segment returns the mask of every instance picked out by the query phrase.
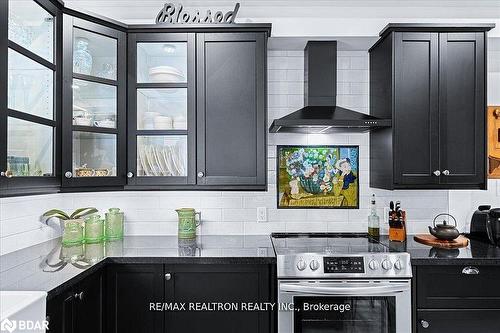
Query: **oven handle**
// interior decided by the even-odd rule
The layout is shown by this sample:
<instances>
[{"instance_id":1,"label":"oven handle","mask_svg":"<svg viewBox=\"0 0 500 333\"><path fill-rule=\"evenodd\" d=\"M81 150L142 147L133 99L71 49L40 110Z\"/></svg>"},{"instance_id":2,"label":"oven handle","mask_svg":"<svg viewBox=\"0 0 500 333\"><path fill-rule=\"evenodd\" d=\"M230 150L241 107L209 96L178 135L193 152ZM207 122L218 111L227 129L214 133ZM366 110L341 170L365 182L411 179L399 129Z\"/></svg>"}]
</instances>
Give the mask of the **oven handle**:
<instances>
[{"instance_id":1,"label":"oven handle","mask_svg":"<svg viewBox=\"0 0 500 333\"><path fill-rule=\"evenodd\" d=\"M346 295L361 296L370 295L393 294L408 291L411 287L408 285L369 285L365 284L348 286L316 285L293 284L281 283L279 289L283 292L305 293L309 294Z\"/></svg>"}]
</instances>

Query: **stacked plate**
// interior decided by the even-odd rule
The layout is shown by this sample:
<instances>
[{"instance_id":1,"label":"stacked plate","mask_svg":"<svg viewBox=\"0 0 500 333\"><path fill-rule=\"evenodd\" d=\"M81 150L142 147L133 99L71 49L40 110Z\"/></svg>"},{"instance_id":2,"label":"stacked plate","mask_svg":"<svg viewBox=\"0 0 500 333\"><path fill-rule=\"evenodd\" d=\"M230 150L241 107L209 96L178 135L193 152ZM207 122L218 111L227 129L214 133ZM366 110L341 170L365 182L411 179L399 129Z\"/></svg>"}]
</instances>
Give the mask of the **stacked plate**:
<instances>
[{"instance_id":1,"label":"stacked plate","mask_svg":"<svg viewBox=\"0 0 500 333\"><path fill-rule=\"evenodd\" d=\"M144 145L138 149L138 161L142 171L138 173L143 176L186 176L186 167L185 162L182 156L186 156L185 153L180 146L176 145L158 146L160 145Z\"/></svg>"},{"instance_id":2,"label":"stacked plate","mask_svg":"<svg viewBox=\"0 0 500 333\"><path fill-rule=\"evenodd\" d=\"M149 77L151 82L157 83L184 82L185 78L182 72L174 67L168 66L159 66L149 69Z\"/></svg>"}]
</instances>

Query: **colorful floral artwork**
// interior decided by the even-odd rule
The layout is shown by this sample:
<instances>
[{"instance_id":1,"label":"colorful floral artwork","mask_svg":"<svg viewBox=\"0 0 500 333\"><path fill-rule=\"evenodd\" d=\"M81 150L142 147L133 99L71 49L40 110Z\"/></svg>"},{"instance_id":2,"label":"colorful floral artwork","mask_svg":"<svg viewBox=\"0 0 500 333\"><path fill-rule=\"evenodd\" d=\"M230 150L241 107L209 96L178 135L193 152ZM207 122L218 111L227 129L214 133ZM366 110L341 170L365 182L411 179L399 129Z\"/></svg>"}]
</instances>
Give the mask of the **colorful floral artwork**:
<instances>
[{"instance_id":1,"label":"colorful floral artwork","mask_svg":"<svg viewBox=\"0 0 500 333\"><path fill-rule=\"evenodd\" d=\"M278 208L359 208L359 146L277 146L277 176Z\"/></svg>"}]
</instances>

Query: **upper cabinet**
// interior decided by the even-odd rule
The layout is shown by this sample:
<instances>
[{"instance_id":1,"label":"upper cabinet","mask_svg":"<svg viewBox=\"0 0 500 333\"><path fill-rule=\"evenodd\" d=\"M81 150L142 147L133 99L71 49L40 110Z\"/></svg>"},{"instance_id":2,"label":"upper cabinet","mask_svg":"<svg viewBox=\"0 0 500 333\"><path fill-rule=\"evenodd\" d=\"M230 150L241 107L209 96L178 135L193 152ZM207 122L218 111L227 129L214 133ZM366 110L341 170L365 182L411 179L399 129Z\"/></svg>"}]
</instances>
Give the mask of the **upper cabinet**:
<instances>
[{"instance_id":1,"label":"upper cabinet","mask_svg":"<svg viewBox=\"0 0 500 333\"><path fill-rule=\"evenodd\" d=\"M63 156L62 160L63 174L63 187L90 187L123 186L125 183L126 109L126 33L121 31L64 14L63 41Z\"/></svg>"},{"instance_id":2,"label":"upper cabinet","mask_svg":"<svg viewBox=\"0 0 500 333\"><path fill-rule=\"evenodd\" d=\"M186 28L170 32L166 29L157 29L153 32L130 32L128 36L128 183L130 189L233 189L266 190L266 47L267 29L245 32L235 32L226 27L217 32L207 33Z\"/></svg>"},{"instance_id":3,"label":"upper cabinet","mask_svg":"<svg viewBox=\"0 0 500 333\"><path fill-rule=\"evenodd\" d=\"M486 136L485 118L486 102L486 31L491 29L492 25L473 25L460 27L448 25L388 25L381 34L381 38L370 50L370 113L378 117L392 117L394 127L371 132L370 137L370 186L388 189L413 189L426 188L449 189L471 188L486 189L486 160L485 156Z\"/></svg>"},{"instance_id":4,"label":"upper cabinet","mask_svg":"<svg viewBox=\"0 0 500 333\"><path fill-rule=\"evenodd\" d=\"M60 94L60 81L61 67L59 53L61 47L59 35L61 20L61 12L50 1L26 1L10 0L0 2L0 26L2 33L0 37L0 106L0 136L2 144L0 146L0 190L2 195L56 191L60 183L59 151L60 139L58 134L60 129L60 104L57 99Z\"/></svg>"}]
</instances>

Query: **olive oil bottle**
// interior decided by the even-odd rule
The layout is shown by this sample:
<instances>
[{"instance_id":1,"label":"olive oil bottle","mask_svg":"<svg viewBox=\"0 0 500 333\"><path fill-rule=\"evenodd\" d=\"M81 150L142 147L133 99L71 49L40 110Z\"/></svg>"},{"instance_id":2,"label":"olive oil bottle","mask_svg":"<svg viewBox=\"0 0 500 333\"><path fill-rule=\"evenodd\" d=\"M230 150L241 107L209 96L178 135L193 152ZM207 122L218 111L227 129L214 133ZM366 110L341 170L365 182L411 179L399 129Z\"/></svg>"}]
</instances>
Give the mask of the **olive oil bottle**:
<instances>
[{"instance_id":1,"label":"olive oil bottle","mask_svg":"<svg viewBox=\"0 0 500 333\"><path fill-rule=\"evenodd\" d=\"M376 201L375 194L372 194L371 202L370 204L371 208L371 212L369 216L368 217L368 232L369 236L376 238L380 237L380 219L378 215L377 216Z\"/></svg>"}]
</instances>

